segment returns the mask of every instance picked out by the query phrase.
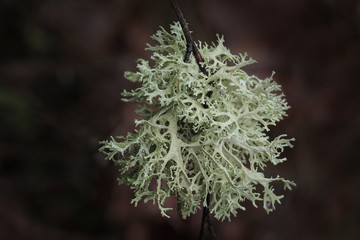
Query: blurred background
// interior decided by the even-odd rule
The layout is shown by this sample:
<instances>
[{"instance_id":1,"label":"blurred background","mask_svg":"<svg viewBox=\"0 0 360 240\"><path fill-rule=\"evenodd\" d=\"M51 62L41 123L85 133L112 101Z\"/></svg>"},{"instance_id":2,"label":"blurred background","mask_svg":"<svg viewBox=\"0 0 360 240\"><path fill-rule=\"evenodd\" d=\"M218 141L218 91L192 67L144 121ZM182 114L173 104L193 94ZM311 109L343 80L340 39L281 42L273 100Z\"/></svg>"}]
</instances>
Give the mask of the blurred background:
<instances>
[{"instance_id":1,"label":"blurred background","mask_svg":"<svg viewBox=\"0 0 360 240\"><path fill-rule=\"evenodd\" d=\"M201 220L201 211L184 221L173 211L170 219L162 218L157 208L150 203L140 205L136 208L130 203L133 193L127 186L117 186L118 169L98 152L98 141L113 135L123 135L133 130L136 104L121 102L121 91L139 86L124 80L123 71L134 71L136 58L147 58L151 55L143 49L160 25L166 28L177 19L168 1L112 0L27 0L1 0L0 11L0 239L107 239L141 240L154 239L197 239ZM222 240L353 239L360 239L360 70L359 62L360 50L360 3L354 0L200 0L196 1L184 0L179 2L195 39L210 42L216 40L215 33L223 34L228 48L234 53L246 52L259 62L245 69L261 77L266 77L276 70L275 80L282 85L291 108L288 112L289 116L272 129L271 137L283 133L296 138L295 147L283 153L289 160L275 168L269 167L265 172L269 176L278 174L297 183L297 187L292 191L277 190L286 196L275 212L267 215L261 207L257 209L246 203L247 211L239 211L230 223L213 221L216 233Z\"/></svg>"}]
</instances>

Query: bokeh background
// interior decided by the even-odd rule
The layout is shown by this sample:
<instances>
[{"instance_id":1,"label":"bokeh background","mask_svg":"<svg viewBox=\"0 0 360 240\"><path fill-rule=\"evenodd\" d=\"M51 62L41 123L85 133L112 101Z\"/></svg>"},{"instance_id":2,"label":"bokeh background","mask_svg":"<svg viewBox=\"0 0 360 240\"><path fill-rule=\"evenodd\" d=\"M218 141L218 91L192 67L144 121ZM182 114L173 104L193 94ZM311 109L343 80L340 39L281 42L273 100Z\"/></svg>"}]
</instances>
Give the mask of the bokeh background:
<instances>
[{"instance_id":1,"label":"bokeh background","mask_svg":"<svg viewBox=\"0 0 360 240\"><path fill-rule=\"evenodd\" d=\"M158 210L149 203L135 207L129 203L133 195L127 186L118 186L116 182L118 170L98 152L98 141L113 135L122 135L133 130L136 104L121 102L121 91L138 87L124 79L122 72L135 70L135 59L149 57L150 53L144 50L146 42L151 42L149 37L161 26L167 27L177 19L168 1L110 0L2 0L0 6L0 240L25 239L113 239L136 240L159 239L197 239L201 218L201 212L184 221L173 211L170 219L162 218ZM261 239L266 240L309 239L360 239L360 121L359 66L360 3L354 0L201 0L197 1L183 0L180 4L196 40L215 41L215 33L223 34L228 48L234 53L246 52L259 62L247 68L249 72L264 78L276 70L275 80L281 84L292 108L288 112L289 116L271 130L272 137L284 132L296 138L295 147L283 153L289 160L275 168L268 167L267 176L279 174L298 183L293 191L281 192L286 196L276 211L268 215L261 207L257 209L247 203L247 211L241 211L229 222L213 221L216 233L223 240Z\"/></svg>"}]
</instances>

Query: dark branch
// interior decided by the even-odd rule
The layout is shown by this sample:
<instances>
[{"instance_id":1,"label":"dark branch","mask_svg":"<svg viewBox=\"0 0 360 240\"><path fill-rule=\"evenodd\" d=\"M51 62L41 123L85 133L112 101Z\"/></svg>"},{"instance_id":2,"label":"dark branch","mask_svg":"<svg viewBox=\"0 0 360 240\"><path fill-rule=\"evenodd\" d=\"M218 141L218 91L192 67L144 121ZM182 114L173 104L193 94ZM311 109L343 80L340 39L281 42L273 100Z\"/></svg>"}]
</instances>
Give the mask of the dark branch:
<instances>
[{"instance_id":1,"label":"dark branch","mask_svg":"<svg viewBox=\"0 0 360 240\"><path fill-rule=\"evenodd\" d=\"M188 26L177 1L175 0L170 0L170 2L173 8L182 27L183 32L185 36L187 44L187 47L184 59L184 62L188 62L191 52L193 53L195 57L201 72L207 75L207 71L205 69L200 63L204 61L202 57L195 44Z\"/></svg>"},{"instance_id":2,"label":"dark branch","mask_svg":"<svg viewBox=\"0 0 360 240\"><path fill-rule=\"evenodd\" d=\"M199 235L198 240L203 240L204 236L204 232L205 226L207 223L207 228L211 236L212 240L217 240L219 239L216 235L214 230L212 224L210 217L210 212L208 207L203 207L203 211L202 218L201 227ZM206 201L209 206L210 204L210 195L208 194L206 198Z\"/></svg>"},{"instance_id":3,"label":"dark branch","mask_svg":"<svg viewBox=\"0 0 360 240\"><path fill-rule=\"evenodd\" d=\"M186 39L187 45L186 53L185 56L184 60L186 63L189 59L190 55L193 50L193 40L189 29L185 19L179 6L178 2L175 0L170 0L170 2L174 10L181 25Z\"/></svg>"},{"instance_id":4,"label":"dark branch","mask_svg":"<svg viewBox=\"0 0 360 240\"><path fill-rule=\"evenodd\" d=\"M205 224L208 217L209 211L210 210L206 207L203 207L203 211L202 215L201 226L199 235L198 240L203 240L204 234Z\"/></svg>"},{"instance_id":5,"label":"dark branch","mask_svg":"<svg viewBox=\"0 0 360 240\"><path fill-rule=\"evenodd\" d=\"M210 217L210 213L208 213L208 220L207 218L208 222L208 229L210 233L213 240L219 240L219 239L216 235L214 230L212 224Z\"/></svg>"}]
</instances>

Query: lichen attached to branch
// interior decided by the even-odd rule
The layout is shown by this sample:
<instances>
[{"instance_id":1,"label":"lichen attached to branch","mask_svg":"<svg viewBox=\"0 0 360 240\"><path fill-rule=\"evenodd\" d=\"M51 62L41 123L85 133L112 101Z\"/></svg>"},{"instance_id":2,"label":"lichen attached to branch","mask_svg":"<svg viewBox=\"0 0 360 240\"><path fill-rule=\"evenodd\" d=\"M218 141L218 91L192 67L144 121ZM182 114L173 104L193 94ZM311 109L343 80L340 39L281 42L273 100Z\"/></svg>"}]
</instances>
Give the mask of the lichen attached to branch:
<instances>
[{"instance_id":1,"label":"lichen attached to branch","mask_svg":"<svg viewBox=\"0 0 360 240\"><path fill-rule=\"evenodd\" d=\"M183 61L186 42L180 24L176 22L171 27L170 33L162 28L152 37L158 45L148 45L147 50L153 51L152 58L154 64L142 59L138 60L138 72L126 72L125 77L130 81L143 83L141 87L132 91L123 93L124 101L140 102L143 106L136 112L143 118L135 122L140 128L124 137L113 138L109 141L102 141L100 151L106 154L106 158L113 161L120 167L119 183L129 184L136 194L132 201L136 206L140 200L151 201L158 206L163 216L168 216L166 212L170 209L165 206L165 200L171 196L176 196L183 219L196 212L204 204L216 218L221 220L228 219L240 209L245 209L242 203L249 199L255 207L260 200L266 212L272 211L283 196L276 195L272 184L277 181L282 182L287 190L296 184L278 176L274 177L265 177L263 171L268 163L276 165L286 160L280 156L285 147L292 147L291 140L284 134L272 139L267 136L269 126L274 125L286 115L285 111L289 108L279 85L270 77L262 80L255 76L249 76L242 67L256 62L245 54L233 55L224 45L224 38L218 36L217 44L196 43L205 62L201 63L206 70L207 75L200 71L195 58L191 56L188 62ZM209 193L212 197L208 203L206 197Z\"/></svg>"}]
</instances>

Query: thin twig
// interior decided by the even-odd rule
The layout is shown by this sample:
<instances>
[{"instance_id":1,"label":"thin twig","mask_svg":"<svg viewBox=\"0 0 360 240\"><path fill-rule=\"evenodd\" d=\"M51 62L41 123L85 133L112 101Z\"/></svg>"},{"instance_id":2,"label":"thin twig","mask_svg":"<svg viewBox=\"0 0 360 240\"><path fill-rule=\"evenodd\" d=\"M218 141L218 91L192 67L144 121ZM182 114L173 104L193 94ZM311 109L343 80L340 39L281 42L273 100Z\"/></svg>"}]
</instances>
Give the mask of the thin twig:
<instances>
[{"instance_id":1,"label":"thin twig","mask_svg":"<svg viewBox=\"0 0 360 240\"><path fill-rule=\"evenodd\" d=\"M179 20L181 25L186 39L187 45L186 53L184 58L184 62L187 62L189 59L191 52L192 54L193 48L193 40L189 29L185 19L179 6L178 2L175 0L170 0L170 2L173 8L174 9L178 19Z\"/></svg>"},{"instance_id":2,"label":"thin twig","mask_svg":"<svg viewBox=\"0 0 360 240\"><path fill-rule=\"evenodd\" d=\"M208 222L208 229L213 240L219 240L219 239L216 235L214 230L213 227L210 217L210 213L208 211L208 220L207 218Z\"/></svg>"},{"instance_id":3,"label":"thin twig","mask_svg":"<svg viewBox=\"0 0 360 240\"><path fill-rule=\"evenodd\" d=\"M178 3L177 0L170 0L171 5L174 9L178 19L181 25L186 39L187 45L186 54L185 52L184 62L188 62L191 52L193 53L201 72L207 75L207 71L205 69L200 63L204 61L194 42L190 31L182 12Z\"/></svg>"},{"instance_id":4,"label":"thin twig","mask_svg":"<svg viewBox=\"0 0 360 240\"><path fill-rule=\"evenodd\" d=\"M203 240L204 234L205 225L207 221L209 214L209 210L208 208L204 206L203 209L201 224L200 231L199 235L198 240Z\"/></svg>"},{"instance_id":5,"label":"thin twig","mask_svg":"<svg viewBox=\"0 0 360 240\"><path fill-rule=\"evenodd\" d=\"M219 239L216 235L214 230L213 227L210 216L210 212L208 207L203 207L203 212L202 219L201 228L198 240L202 240L204 236L204 229L205 224L207 224L207 228L211 236L212 240L219 240ZM210 194L208 194L206 198L207 205L210 205Z\"/></svg>"}]
</instances>

